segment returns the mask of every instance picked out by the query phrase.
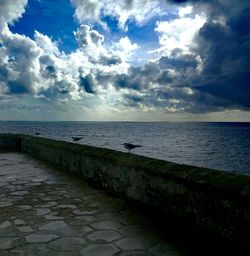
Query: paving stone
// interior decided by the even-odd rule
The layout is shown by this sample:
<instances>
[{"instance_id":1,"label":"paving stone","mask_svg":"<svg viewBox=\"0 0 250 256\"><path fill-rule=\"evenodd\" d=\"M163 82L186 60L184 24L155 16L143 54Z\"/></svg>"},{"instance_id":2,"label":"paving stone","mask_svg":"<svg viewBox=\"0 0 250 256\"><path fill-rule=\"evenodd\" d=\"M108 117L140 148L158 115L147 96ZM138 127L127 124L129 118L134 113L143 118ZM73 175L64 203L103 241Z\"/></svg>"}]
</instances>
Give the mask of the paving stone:
<instances>
[{"instance_id":1,"label":"paving stone","mask_svg":"<svg viewBox=\"0 0 250 256\"><path fill-rule=\"evenodd\" d=\"M28 183L28 181L24 181L18 180L20 181L15 181L11 182L11 184L18 185L22 185Z\"/></svg>"},{"instance_id":2,"label":"paving stone","mask_svg":"<svg viewBox=\"0 0 250 256\"><path fill-rule=\"evenodd\" d=\"M20 209L18 210L24 211L33 209L32 208L32 206L28 205L19 205L16 207Z\"/></svg>"},{"instance_id":3,"label":"paving stone","mask_svg":"<svg viewBox=\"0 0 250 256\"><path fill-rule=\"evenodd\" d=\"M129 237L142 235L142 231L138 226L134 225L129 225L131 226L126 226L121 228L120 230L119 228L119 232L124 235Z\"/></svg>"},{"instance_id":4,"label":"paving stone","mask_svg":"<svg viewBox=\"0 0 250 256\"><path fill-rule=\"evenodd\" d=\"M29 226L24 226L17 228L21 231L20 232L26 233L33 232L33 229Z\"/></svg>"},{"instance_id":5,"label":"paving stone","mask_svg":"<svg viewBox=\"0 0 250 256\"><path fill-rule=\"evenodd\" d=\"M4 229L10 227L11 225L9 221L5 221L0 225L0 229Z\"/></svg>"},{"instance_id":6,"label":"paving stone","mask_svg":"<svg viewBox=\"0 0 250 256\"><path fill-rule=\"evenodd\" d=\"M119 223L114 221L101 221L103 222L99 222L91 224L92 227L96 229L105 229L110 230L108 229L113 230L118 230L123 226Z\"/></svg>"},{"instance_id":7,"label":"paving stone","mask_svg":"<svg viewBox=\"0 0 250 256\"><path fill-rule=\"evenodd\" d=\"M66 209L66 208L71 209L75 209L78 207L75 205L58 205L57 208Z\"/></svg>"},{"instance_id":8,"label":"paving stone","mask_svg":"<svg viewBox=\"0 0 250 256\"><path fill-rule=\"evenodd\" d=\"M63 237L49 243L48 247L52 249L52 250L65 252L70 251L79 251L83 248L85 244L85 240L83 238L79 237ZM65 254L67 254L66 252Z\"/></svg>"},{"instance_id":9,"label":"paving stone","mask_svg":"<svg viewBox=\"0 0 250 256\"><path fill-rule=\"evenodd\" d=\"M82 200L78 198L74 198L73 200L80 203L81 201L82 203Z\"/></svg>"},{"instance_id":10,"label":"paving stone","mask_svg":"<svg viewBox=\"0 0 250 256\"><path fill-rule=\"evenodd\" d=\"M55 240L57 238L59 238L59 236L54 234L33 234L25 236L25 238L26 242L31 243L46 243L50 241Z\"/></svg>"},{"instance_id":11,"label":"paving stone","mask_svg":"<svg viewBox=\"0 0 250 256\"><path fill-rule=\"evenodd\" d=\"M51 212L52 211L48 208L36 208L36 215L41 216L41 215L45 215Z\"/></svg>"},{"instance_id":12,"label":"paving stone","mask_svg":"<svg viewBox=\"0 0 250 256\"><path fill-rule=\"evenodd\" d=\"M114 231L97 231L87 236L88 239L95 242L110 242L116 240L122 236L118 233Z\"/></svg>"},{"instance_id":13,"label":"paving stone","mask_svg":"<svg viewBox=\"0 0 250 256\"><path fill-rule=\"evenodd\" d=\"M0 208L9 207L7 206L11 206L15 203L9 201L7 202L0 202Z\"/></svg>"},{"instance_id":14,"label":"paving stone","mask_svg":"<svg viewBox=\"0 0 250 256\"><path fill-rule=\"evenodd\" d=\"M61 220L57 221L53 221L46 224L40 227L39 226L39 230L43 230L52 231L61 229L66 227L67 226L65 222Z\"/></svg>"},{"instance_id":15,"label":"paving stone","mask_svg":"<svg viewBox=\"0 0 250 256\"><path fill-rule=\"evenodd\" d=\"M18 153L7 153L5 157L7 165L3 166L0 160L0 208L0 256L82 256L162 256L185 255L182 253L178 253L160 240L157 233L150 234L140 214L136 214L127 207L125 201L113 197L90 187L83 181L79 187L79 179L75 182L67 176L33 159Z\"/></svg>"},{"instance_id":16,"label":"paving stone","mask_svg":"<svg viewBox=\"0 0 250 256\"><path fill-rule=\"evenodd\" d=\"M22 196L27 194L29 192L27 191L18 191L10 193L10 195L17 196Z\"/></svg>"},{"instance_id":17,"label":"paving stone","mask_svg":"<svg viewBox=\"0 0 250 256\"><path fill-rule=\"evenodd\" d=\"M74 219L77 219L79 220L84 224L85 221L85 225L87 223L92 223L96 221L96 218L93 216L79 216Z\"/></svg>"},{"instance_id":18,"label":"paving stone","mask_svg":"<svg viewBox=\"0 0 250 256\"><path fill-rule=\"evenodd\" d=\"M84 234L89 233L93 231L93 229L87 226L84 226L80 228L81 233Z\"/></svg>"},{"instance_id":19,"label":"paving stone","mask_svg":"<svg viewBox=\"0 0 250 256\"><path fill-rule=\"evenodd\" d=\"M73 213L76 215L92 215L98 212L98 210L86 211L81 211L77 209L78 210L74 210Z\"/></svg>"},{"instance_id":20,"label":"paving stone","mask_svg":"<svg viewBox=\"0 0 250 256\"><path fill-rule=\"evenodd\" d=\"M51 252L49 248L47 248L47 244L45 243L37 244L39 243L26 243L26 244L22 246L18 246L18 247L7 252L6 256L51 256ZM53 253L52 256L55 256Z\"/></svg>"},{"instance_id":21,"label":"paving stone","mask_svg":"<svg viewBox=\"0 0 250 256\"><path fill-rule=\"evenodd\" d=\"M16 237L11 237L9 238L0 238L0 251L8 250L12 248L14 248L20 245L22 241L20 241L22 240ZM2 253L1 251L0 256Z\"/></svg>"},{"instance_id":22,"label":"paving stone","mask_svg":"<svg viewBox=\"0 0 250 256\"><path fill-rule=\"evenodd\" d=\"M49 202L49 203L37 206L39 208L49 208L57 205L57 203L53 201L54 202Z\"/></svg>"},{"instance_id":23,"label":"paving stone","mask_svg":"<svg viewBox=\"0 0 250 256\"><path fill-rule=\"evenodd\" d=\"M170 245L164 243L160 243L158 244L157 244L151 248L150 247L149 252L155 256L175 256L185 254L181 252L179 250L179 253L176 247L174 246L170 244Z\"/></svg>"},{"instance_id":24,"label":"paving stone","mask_svg":"<svg viewBox=\"0 0 250 256\"><path fill-rule=\"evenodd\" d=\"M44 217L48 220L61 220L66 219L64 217L51 214L46 215Z\"/></svg>"},{"instance_id":25,"label":"paving stone","mask_svg":"<svg viewBox=\"0 0 250 256\"><path fill-rule=\"evenodd\" d=\"M87 205L90 207L98 207L104 205L102 203L96 202L91 202L91 203Z\"/></svg>"},{"instance_id":26,"label":"paving stone","mask_svg":"<svg viewBox=\"0 0 250 256\"><path fill-rule=\"evenodd\" d=\"M26 223L24 221L20 219L15 219L17 220L14 220L15 225L23 225Z\"/></svg>"},{"instance_id":27,"label":"paving stone","mask_svg":"<svg viewBox=\"0 0 250 256\"><path fill-rule=\"evenodd\" d=\"M119 249L113 245L107 244L109 245L103 244L94 244L96 245L91 245L86 248L85 247L82 251L81 249L81 254L84 256L112 256L119 252Z\"/></svg>"},{"instance_id":28,"label":"paving stone","mask_svg":"<svg viewBox=\"0 0 250 256\"><path fill-rule=\"evenodd\" d=\"M4 250L11 249L12 247L12 240L8 238L0 238L0 250Z\"/></svg>"},{"instance_id":29,"label":"paving stone","mask_svg":"<svg viewBox=\"0 0 250 256\"><path fill-rule=\"evenodd\" d=\"M144 250L145 248L150 246L145 239L137 238L123 238L115 243L118 247L124 250Z\"/></svg>"},{"instance_id":30,"label":"paving stone","mask_svg":"<svg viewBox=\"0 0 250 256\"><path fill-rule=\"evenodd\" d=\"M30 181L32 182L42 182L48 180L45 178L36 178L32 180Z\"/></svg>"},{"instance_id":31,"label":"paving stone","mask_svg":"<svg viewBox=\"0 0 250 256\"><path fill-rule=\"evenodd\" d=\"M136 251L138 252L125 252L120 255L121 256L150 256L152 255L145 252L140 252ZM167 256L169 255L164 255Z\"/></svg>"}]
</instances>

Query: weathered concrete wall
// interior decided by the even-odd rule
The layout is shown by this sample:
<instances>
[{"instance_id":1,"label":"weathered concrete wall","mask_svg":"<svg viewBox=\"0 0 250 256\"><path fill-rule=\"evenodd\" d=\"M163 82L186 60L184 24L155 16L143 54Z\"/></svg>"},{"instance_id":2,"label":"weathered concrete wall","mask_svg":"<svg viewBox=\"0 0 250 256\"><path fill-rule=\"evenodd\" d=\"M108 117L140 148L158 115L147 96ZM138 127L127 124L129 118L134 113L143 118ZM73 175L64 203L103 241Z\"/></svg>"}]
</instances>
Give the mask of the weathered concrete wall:
<instances>
[{"instance_id":1,"label":"weathered concrete wall","mask_svg":"<svg viewBox=\"0 0 250 256\"><path fill-rule=\"evenodd\" d=\"M119 152L113 150L105 149L36 137L21 135L0 135L0 145L10 144L15 143L21 150L60 168L68 172L76 175L95 185L108 189L116 193L160 209L184 223L189 223L193 225L193 228L209 233L216 237L221 238L230 242L248 247L250 247L250 177L243 175L179 164L158 160L136 155Z\"/></svg>"},{"instance_id":2,"label":"weathered concrete wall","mask_svg":"<svg viewBox=\"0 0 250 256\"><path fill-rule=\"evenodd\" d=\"M18 150L16 149L20 150L21 148L21 141L19 137L18 136L9 134L5 135L0 134L0 149L3 150Z\"/></svg>"}]
</instances>

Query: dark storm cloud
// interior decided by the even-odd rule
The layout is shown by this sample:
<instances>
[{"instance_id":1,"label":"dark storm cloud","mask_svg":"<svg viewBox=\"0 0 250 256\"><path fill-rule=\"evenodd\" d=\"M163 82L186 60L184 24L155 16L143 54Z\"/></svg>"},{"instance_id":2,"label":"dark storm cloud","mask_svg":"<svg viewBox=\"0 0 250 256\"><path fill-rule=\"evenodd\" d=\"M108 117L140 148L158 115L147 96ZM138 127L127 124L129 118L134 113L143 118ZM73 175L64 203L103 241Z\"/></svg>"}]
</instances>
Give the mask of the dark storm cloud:
<instances>
[{"instance_id":1,"label":"dark storm cloud","mask_svg":"<svg viewBox=\"0 0 250 256\"><path fill-rule=\"evenodd\" d=\"M41 55L39 59L40 67L41 76L46 79L47 78L56 78L57 74L57 71L54 60L51 59L51 56L47 55L43 55L42 57Z\"/></svg>"},{"instance_id":2,"label":"dark storm cloud","mask_svg":"<svg viewBox=\"0 0 250 256\"><path fill-rule=\"evenodd\" d=\"M165 85L173 82L173 78L170 76L169 71L165 70L162 72L161 72L156 81L158 83L162 85Z\"/></svg>"},{"instance_id":3,"label":"dark storm cloud","mask_svg":"<svg viewBox=\"0 0 250 256\"><path fill-rule=\"evenodd\" d=\"M48 66L47 65L46 70L49 74L54 74L56 72L56 68L53 66Z\"/></svg>"},{"instance_id":4,"label":"dark storm cloud","mask_svg":"<svg viewBox=\"0 0 250 256\"><path fill-rule=\"evenodd\" d=\"M126 105L136 107L145 106L159 108L166 108L170 111L185 111L197 113L229 109L235 109L250 110L250 71L249 67L250 61L250 5L249 0L182 0L161 0L173 4L194 6L194 13L206 12L207 16L206 22L200 30L190 54L183 53L180 49L173 50L171 56L162 56L157 62L150 62L142 67L130 66L126 74L113 67L124 62L121 56L114 51L104 48L104 36L87 25L81 25L74 34L79 46L78 55L63 55L56 54L52 43L48 44L46 49L45 44L48 40L44 36L38 35L42 44L38 47L37 42L23 36L3 30L0 34L0 91L10 95L28 94L42 96L51 99L58 97L65 99L74 93L80 98L83 90L88 94L97 94L99 87L111 84L118 90L123 92ZM19 5L13 7L8 1L4 0L6 8L0 10L0 30L3 25L19 18L24 9L26 0L18 0ZM133 8L135 1L131 0L124 0L126 9ZM87 56L90 63L80 63L80 59ZM84 74L77 71L85 65L87 66ZM100 3L97 1L91 5Z\"/></svg>"},{"instance_id":5,"label":"dark storm cloud","mask_svg":"<svg viewBox=\"0 0 250 256\"><path fill-rule=\"evenodd\" d=\"M249 67L250 59L250 5L249 1L238 1L234 0L224 1L217 0L211 1L188 1L171 1L174 3L189 3L202 8L203 5L209 6L209 11L207 21L200 30L196 39L197 48L192 49L192 54L182 54L177 48L170 57L164 56L160 58L158 64L153 65L153 69L146 66L142 68L135 67L131 67L128 73L116 76L113 83L119 88L129 88L140 92L148 90L148 94L143 96L134 96L131 91L131 96L126 95L124 96L128 103L132 106L144 104L148 106L154 106L158 107L165 104L166 107L173 107L191 112L207 112L219 110L232 109L250 110L250 71ZM197 71L198 64L196 56L199 56L203 64L200 72ZM162 87L157 90L149 90L152 84L158 84ZM169 69L174 70L178 74L174 77L170 75ZM192 93L187 93L188 86ZM224 23L218 21L223 17Z\"/></svg>"},{"instance_id":6,"label":"dark storm cloud","mask_svg":"<svg viewBox=\"0 0 250 256\"><path fill-rule=\"evenodd\" d=\"M8 85L10 95L11 94L23 94L30 93L31 91L27 86L26 88L25 83L23 83L20 81L8 81L7 85Z\"/></svg>"},{"instance_id":7,"label":"dark storm cloud","mask_svg":"<svg viewBox=\"0 0 250 256\"><path fill-rule=\"evenodd\" d=\"M193 55L189 54L185 54L177 57L171 58L170 58L166 56L161 57L159 61L159 65L161 69L174 68L172 69L179 70L181 69L186 70L187 68L191 68L195 69L196 68L198 64L197 61Z\"/></svg>"},{"instance_id":8,"label":"dark storm cloud","mask_svg":"<svg viewBox=\"0 0 250 256\"><path fill-rule=\"evenodd\" d=\"M108 66L112 65L116 65L122 63L122 61L120 57L119 56L115 56L109 55L111 56L106 56L102 55L98 61L98 63L105 66L108 65Z\"/></svg>"},{"instance_id":9,"label":"dark storm cloud","mask_svg":"<svg viewBox=\"0 0 250 256\"><path fill-rule=\"evenodd\" d=\"M90 94L94 94L95 92L94 87L95 89L95 81L92 76L93 75L89 74L83 77L81 76L79 77L80 81L80 85L83 87L86 92Z\"/></svg>"},{"instance_id":10,"label":"dark storm cloud","mask_svg":"<svg viewBox=\"0 0 250 256\"><path fill-rule=\"evenodd\" d=\"M68 97L68 95L70 92L70 88L71 84L66 81L63 80L61 81L54 82L53 86L50 87L45 90L41 91L39 95L40 96L42 96L47 100L61 98L59 99L64 99Z\"/></svg>"},{"instance_id":11,"label":"dark storm cloud","mask_svg":"<svg viewBox=\"0 0 250 256\"><path fill-rule=\"evenodd\" d=\"M197 51L203 61L203 70L199 78L198 76L196 89L222 99L229 100L232 105L236 105L241 108L250 109L250 71L249 67L250 59L250 7L244 9L235 16L228 18L225 26L208 21L199 32L200 39L198 51Z\"/></svg>"},{"instance_id":12,"label":"dark storm cloud","mask_svg":"<svg viewBox=\"0 0 250 256\"><path fill-rule=\"evenodd\" d=\"M120 88L127 88L140 91L149 88L152 82L154 82L157 80L160 73L160 70L158 65L154 63L149 63L142 67L138 67L130 66L128 74L121 74L114 76L112 83L119 89Z\"/></svg>"},{"instance_id":13,"label":"dark storm cloud","mask_svg":"<svg viewBox=\"0 0 250 256\"><path fill-rule=\"evenodd\" d=\"M126 94L124 96L125 101L124 106L136 107L145 106L151 108L161 109L165 111L170 113L177 112L184 112L182 111L193 113L204 113L223 110L230 108L230 102L223 100L218 99L218 98L206 93L197 91L193 89L191 93L190 88L184 87L169 87L167 88L153 89L142 95Z\"/></svg>"},{"instance_id":14,"label":"dark storm cloud","mask_svg":"<svg viewBox=\"0 0 250 256\"><path fill-rule=\"evenodd\" d=\"M6 66L0 66L0 81L6 81L9 75L9 74L8 70Z\"/></svg>"}]
</instances>

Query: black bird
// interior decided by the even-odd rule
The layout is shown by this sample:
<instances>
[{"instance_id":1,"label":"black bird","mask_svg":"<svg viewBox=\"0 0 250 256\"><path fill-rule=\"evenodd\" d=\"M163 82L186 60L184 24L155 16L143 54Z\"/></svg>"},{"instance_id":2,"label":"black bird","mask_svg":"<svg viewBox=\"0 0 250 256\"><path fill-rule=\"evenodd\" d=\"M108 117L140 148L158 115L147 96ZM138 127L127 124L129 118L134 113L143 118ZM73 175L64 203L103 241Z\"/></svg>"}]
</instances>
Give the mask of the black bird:
<instances>
[{"instance_id":1,"label":"black bird","mask_svg":"<svg viewBox=\"0 0 250 256\"><path fill-rule=\"evenodd\" d=\"M72 140L76 143L82 139L84 137L72 137Z\"/></svg>"},{"instance_id":2,"label":"black bird","mask_svg":"<svg viewBox=\"0 0 250 256\"><path fill-rule=\"evenodd\" d=\"M123 144L125 148L129 150L128 154L129 153L130 153L131 150L138 147L143 147L141 145L137 145L129 143L123 143L122 146Z\"/></svg>"},{"instance_id":3,"label":"black bird","mask_svg":"<svg viewBox=\"0 0 250 256\"><path fill-rule=\"evenodd\" d=\"M35 135L39 136L41 133L39 132L35 132Z\"/></svg>"}]
</instances>

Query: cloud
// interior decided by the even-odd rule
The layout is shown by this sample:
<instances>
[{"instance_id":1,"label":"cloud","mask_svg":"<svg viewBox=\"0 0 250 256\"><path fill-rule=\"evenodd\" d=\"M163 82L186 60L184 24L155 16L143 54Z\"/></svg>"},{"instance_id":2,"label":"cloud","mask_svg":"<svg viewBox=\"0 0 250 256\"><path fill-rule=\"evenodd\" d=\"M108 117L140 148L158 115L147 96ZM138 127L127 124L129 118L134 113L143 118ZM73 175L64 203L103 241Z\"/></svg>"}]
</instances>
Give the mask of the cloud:
<instances>
[{"instance_id":1,"label":"cloud","mask_svg":"<svg viewBox=\"0 0 250 256\"><path fill-rule=\"evenodd\" d=\"M127 30L126 26L128 21L135 21L139 25L145 24L149 20L153 17L157 15L162 15L167 13L160 8L159 1L141 0L123 0L119 1L105 0L101 1L97 0L71 0L72 4L76 7L75 14L76 19L82 24L88 22L97 22L102 24L105 26L102 20L103 17L108 16L112 17L118 20L119 26L122 29Z\"/></svg>"},{"instance_id":2,"label":"cloud","mask_svg":"<svg viewBox=\"0 0 250 256\"><path fill-rule=\"evenodd\" d=\"M242 1L237 5L236 1L232 0L230 1L186 1L184 2L199 4L202 11L204 10L203 5L209 5L206 21L203 20L201 24L195 28L195 33L190 37L184 38L184 44L178 43L185 33L179 33L177 24L184 18L181 17L176 20L158 24L157 29L164 34L168 34L166 41L166 48L161 49L163 56L159 58L159 65L161 72L155 73L156 75L147 74L140 72L129 72L126 76L122 75L121 80L120 87L125 88L126 86L142 93L140 100L138 95L135 97L125 97L130 103L133 102L132 106L144 104L148 106L163 107L169 108L169 101L173 102L170 106L172 111L177 111L179 110L193 113L219 111L230 109L250 110L250 103L249 99L250 95L250 74L248 66L250 62L250 32L249 28L250 20L250 9L248 1ZM183 13L185 19L189 25L195 27L191 18L186 19ZM188 95L182 92L193 92ZM146 96L144 88L148 88ZM230 8L230 3L235 9ZM164 24L163 28L158 26ZM192 13L189 10L188 15ZM196 13L194 17L198 17Z\"/></svg>"},{"instance_id":3,"label":"cloud","mask_svg":"<svg viewBox=\"0 0 250 256\"><path fill-rule=\"evenodd\" d=\"M99 20L100 13L103 6L103 1L95 0L86 0L88 1L82 0L71 0L72 4L76 7L75 16L79 21L81 23L84 21L88 20L92 20L97 21Z\"/></svg>"},{"instance_id":4,"label":"cloud","mask_svg":"<svg viewBox=\"0 0 250 256\"><path fill-rule=\"evenodd\" d=\"M198 64L198 62L194 55L190 54L184 54L182 53L181 55L175 56L170 57L164 56L159 59L159 65L161 69L172 69L177 71L180 70L187 70L188 68L195 69L197 68Z\"/></svg>"},{"instance_id":5,"label":"cloud","mask_svg":"<svg viewBox=\"0 0 250 256\"><path fill-rule=\"evenodd\" d=\"M199 46L197 51L203 63L203 68L200 77L197 77L197 90L208 93L214 96L231 102L231 104L240 108L250 108L250 103L247 99L250 95L250 88L249 79L250 75L248 65L247 63L250 63L250 32L249 28L250 22L250 6L242 10L234 16L229 16L224 24L217 23L212 20L208 21L199 32Z\"/></svg>"},{"instance_id":6,"label":"cloud","mask_svg":"<svg viewBox=\"0 0 250 256\"><path fill-rule=\"evenodd\" d=\"M104 40L104 38L98 31L90 29L90 26L86 25L81 25L77 30L75 33L75 36L78 43L79 47L83 48L100 47L102 44Z\"/></svg>"},{"instance_id":7,"label":"cloud","mask_svg":"<svg viewBox=\"0 0 250 256\"><path fill-rule=\"evenodd\" d=\"M128 37L113 45L112 50L104 46L104 36L97 31L92 29L87 25L81 25L74 34L79 46L76 50L68 54L59 50L57 42L53 41L47 36L35 30L34 40L23 35L12 33L6 25L0 34L0 93L6 97L11 96L18 97L18 95L30 95L35 99L49 102L56 101L60 102L70 100L78 100L86 98L89 95L97 93L99 89L103 90L104 86L97 81L95 77L100 73L104 78L105 74L109 76L118 74L126 71L129 66L124 59L138 46L130 42ZM126 45L130 47L126 50ZM126 42L121 45L122 41Z\"/></svg>"},{"instance_id":8,"label":"cloud","mask_svg":"<svg viewBox=\"0 0 250 256\"><path fill-rule=\"evenodd\" d=\"M176 4L170 20L157 22L155 30L159 35L159 48L155 51L157 54L155 60L149 60L144 66L136 66L132 64L138 50L140 46L134 42L125 34L115 42L106 43L104 35L92 28L90 24L80 24L78 28L74 33L78 45L77 49L67 54L60 50L57 42L36 30L33 39L23 35L12 33L7 26L22 16L27 1L17 1L11 6L9 1L1 0L0 18L0 102L4 102L4 107L6 101L30 97L36 102L42 102L43 106L47 103L68 106L72 100L78 103L83 108L95 108L106 105L113 111L119 111L125 108L143 111L162 111L168 113L202 113L235 109L250 110L250 75L249 71L250 55L250 9L248 1L223 0L203 1L151 1L145 0L109 1L71 0L76 7L76 16L79 22L91 21L102 22L102 17L108 15L118 20L121 28L126 29L126 24L132 20L141 25L155 15L160 15L169 9L158 9L161 4L168 3ZM20 104L21 108L25 109L28 104Z\"/></svg>"},{"instance_id":9,"label":"cloud","mask_svg":"<svg viewBox=\"0 0 250 256\"><path fill-rule=\"evenodd\" d=\"M93 94L96 92L94 91L95 85L95 81L92 75L90 74L89 74L85 76L84 77L80 75L80 84L84 89L86 92L87 93Z\"/></svg>"},{"instance_id":10,"label":"cloud","mask_svg":"<svg viewBox=\"0 0 250 256\"><path fill-rule=\"evenodd\" d=\"M149 63L142 67L136 67L132 66L129 68L127 73L119 74L116 75L112 77L112 81L111 81L114 86L119 89L131 89L135 90L142 91L149 89L153 86L157 79L160 73L160 70L158 65L154 63Z\"/></svg>"},{"instance_id":11,"label":"cloud","mask_svg":"<svg viewBox=\"0 0 250 256\"><path fill-rule=\"evenodd\" d=\"M25 7L28 1L29 0L18 0L14 1L6 0L0 0L0 7L1 5L0 12L0 30L7 24L11 24L16 20L21 17L25 10Z\"/></svg>"},{"instance_id":12,"label":"cloud","mask_svg":"<svg viewBox=\"0 0 250 256\"><path fill-rule=\"evenodd\" d=\"M1 41L2 46L0 49L3 55L3 60L0 67L2 71L2 79L0 83L4 86L8 88L9 92L10 93L18 94L35 92L38 81L37 76L39 72L39 67L38 58L40 54L40 50L34 41L27 37L16 34L12 34L10 31L5 31L1 36Z\"/></svg>"},{"instance_id":13,"label":"cloud","mask_svg":"<svg viewBox=\"0 0 250 256\"><path fill-rule=\"evenodd\" d=\"M119 53L120 58L124 60L124 61L128 61L132 60L133 56L133 54L136 50L140 48L136 43L132 43L128 37L126 36L127 37L122 37L117 43L113 43L112 46L112 50L114 50L118 55Z\"/></svg>"},{"instance_id":14,"label":"cloud","mask_svg":"<svg viewBox=\"0 0 250 256\"><path fill-rule=\"evenodd\" d=\"M206 20L206 15L203 13L191 15L192 13L192 9L190 5L185 8L181 8L179 11L179 17L170 21L166 21L158 22L156 26L155 31L159 33L159 43L161 47L153 52L156 52L170 56L173 50L177 48L181 50L186 53L190 53L194 45L194 39L198 32L201 27L205 24Z\"/></svg>"}]
</instances>

